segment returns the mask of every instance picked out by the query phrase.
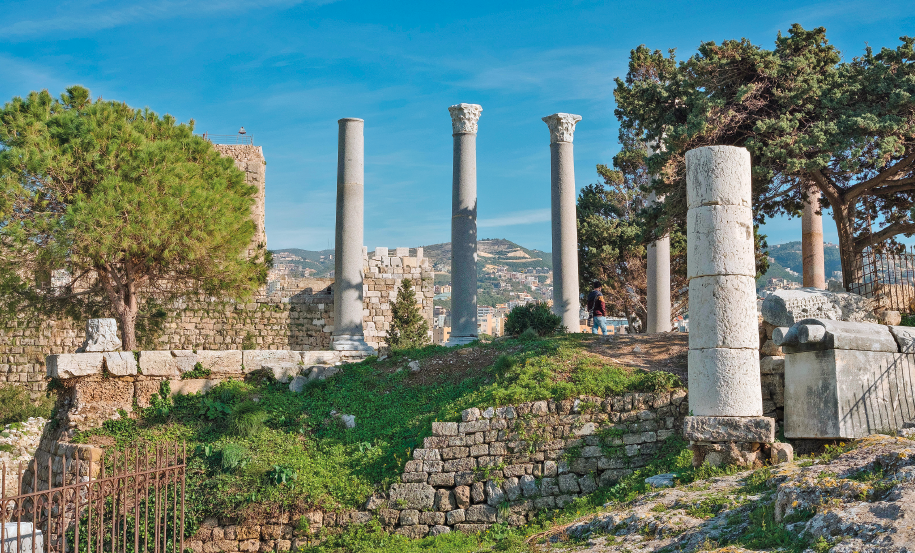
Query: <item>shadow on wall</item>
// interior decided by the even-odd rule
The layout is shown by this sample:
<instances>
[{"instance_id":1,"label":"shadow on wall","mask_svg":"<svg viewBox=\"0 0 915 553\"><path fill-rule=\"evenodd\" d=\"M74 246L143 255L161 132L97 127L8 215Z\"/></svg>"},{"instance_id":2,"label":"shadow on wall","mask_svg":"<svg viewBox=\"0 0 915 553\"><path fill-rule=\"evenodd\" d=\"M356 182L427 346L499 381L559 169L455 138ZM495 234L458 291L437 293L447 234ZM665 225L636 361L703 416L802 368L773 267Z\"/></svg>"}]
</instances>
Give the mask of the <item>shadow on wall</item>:
<instances>
[{"instance_id":1,"label":"shadow on wall","mask_svg":"<svg viewBox=\"0 0 915 553\"><path fill-rule=\"evenodd\" d=\"M843 415L840 424L844 427L866 430L865 434L882 433L893 433L907 423L915 421L915 379L913 379L913 364L915 364L915 354L897 354L880 365L878 371L862 371L859 384L850 390L849 397L840 411Z\"/></svg>"}]
</instances>

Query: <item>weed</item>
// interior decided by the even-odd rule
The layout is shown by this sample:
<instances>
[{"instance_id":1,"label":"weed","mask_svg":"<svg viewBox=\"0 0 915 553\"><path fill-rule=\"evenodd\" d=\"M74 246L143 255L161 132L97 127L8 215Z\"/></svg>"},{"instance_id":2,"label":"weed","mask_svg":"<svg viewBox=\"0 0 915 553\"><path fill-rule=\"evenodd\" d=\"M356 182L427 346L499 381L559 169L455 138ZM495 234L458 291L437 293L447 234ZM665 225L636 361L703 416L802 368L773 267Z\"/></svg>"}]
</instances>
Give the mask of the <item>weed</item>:
<instances>
[{"instance_id":1,"label":"weed","mask_svg":"<svg viewBox=\"0 0 915 553\"><path fill-rule=\"evenodd\" d=\"M211 375L211 370L203 367L203 365L199 362L197 362L192 370L186 372L181 375L182 380L190 379L207 378Z\"/></svg>"},{"instance_id":2,"label":"weed","mask_svg":"<svg viewBox=\"0 0 915 553\"><path fill-rule=\"evenodd\" d=\"M48 395L35 401L31 400L29 391L23 387L12 384L0 384L0 427L13 423L24 421L31 417L51 418L54 405L54 395L49 391Z\"/></svg>"},{"instance_id":3,"label":"weed","mask_svg":"<svg viewBox=\"0 0 915 553\"><path fill-rule=\"evenodd\" d=\"M234 443L228 443L223 448L221 452L221 468L227 472L233 472L237 470L242 469L250 462L250 456L247 450L241 445Z\"/></svg>"}]
</instances>

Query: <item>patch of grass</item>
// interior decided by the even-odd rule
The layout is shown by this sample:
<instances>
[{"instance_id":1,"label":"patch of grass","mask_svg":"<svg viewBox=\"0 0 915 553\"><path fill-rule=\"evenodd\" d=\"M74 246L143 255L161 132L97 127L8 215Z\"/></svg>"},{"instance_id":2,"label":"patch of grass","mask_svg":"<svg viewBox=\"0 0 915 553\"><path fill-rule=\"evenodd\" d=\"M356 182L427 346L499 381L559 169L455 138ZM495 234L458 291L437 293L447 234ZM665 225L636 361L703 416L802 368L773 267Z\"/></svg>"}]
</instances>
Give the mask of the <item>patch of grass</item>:
<instances>
[{"instance_id":1,"label":"patch of grass","mask_svg":"<svg viewBox=\"0 0 915 553\"><path fill-rule=\"evenodd\" d=\"M32 401L26 388L13 384L0 384L0 427L10 424L24 421L31 417L51 418L55 399L51 393L34 401Z\"/></svg>"},{"instance_id":2,"label":"patch of grass","mask_svg":"<svg viewBox=\"0 0 915 553\"><path fill-rule=\"evenodd\" d=\"M715 516L727 507L731 506L734 502L732 498L724 495L716 494L712 494L691 505L685 509L686 513L695 518L707 519Z\"/></svg>"},{"instance_id":3,"label":"patch of grass","mask_svg":"<svg viewBox=\"0 0 915 553\"><path fill-rule=\"evenodd\" d=\"M287 511L293 521L309 510L340 511L360 508L368 496L398 480L405 463L431 432L432 421L458 421L462 409L545 399L563 399L580 395L609 396L633 391L648 392L666 390L678 383L672 375L620 368L587 351L588 338L575 334L529 340L501 339L489 344L473 344L495 363L466 370L467 357L454 349L432 346L395 352L382 362L373 356L360 363L346 365L335 377L313 383L303 395L290 392L287 386L269 378L224 382L203 394L181 396L155 395L153 408L139 409L132 420L127 415L72 438L86 443L96 435L112 436L119 448L135 442L187 441L188 459L187 482L189 531L207 516L249 520ZM659 456L660 461L593 495L594 499L575 502L555 516L571 516L585 509L598 509L607 501L631 497L648 490L643 478L663 472L678 472L684 481L693 481L694 468L683 440L668 440ZM324 551L345 550L346 540L362 540L361 551L372 551L375 543L400 544L399 537L376 534L369 529L352 530L330 540ZM457 370L431 382L415 383L409 371L399 370L409 361L434 359L440 368L453 361ZM471 544L513 543L515 532L506 530L504 537L442 537L432 543L446 551L473 551ZM346 429L332 411L356 416L356 428ZM237 462L228 463L234 448L247 453Z\"/></svg>"}]
</instances>

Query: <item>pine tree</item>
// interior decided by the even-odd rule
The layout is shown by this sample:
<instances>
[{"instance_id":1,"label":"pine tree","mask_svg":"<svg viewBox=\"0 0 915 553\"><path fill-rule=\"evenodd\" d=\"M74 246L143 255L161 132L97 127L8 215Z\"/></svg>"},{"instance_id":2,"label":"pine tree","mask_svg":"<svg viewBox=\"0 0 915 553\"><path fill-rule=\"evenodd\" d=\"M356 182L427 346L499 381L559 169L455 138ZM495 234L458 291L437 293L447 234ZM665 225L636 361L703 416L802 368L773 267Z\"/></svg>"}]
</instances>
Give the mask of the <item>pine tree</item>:
<instances>
[{"instance_id":1,"label":"pine tree","mask_svg":"<svg viewBox=\"0 0 915 553\"><path fill-rule=\"evenodd\" d=\"M428 324L422 315L418 306L414 288L411 279L404 279L398 291L396 300L391 304L392 314L392 322L388 337L388 346L392 349L407 349L421 347L429 343L428 332Z\"/></svg>"},{"instance_id":2,"label":"pine tree","mask_svg":"<svg viewBox=\"0 0 915 553\"><path fill-rule=\"evenodd\" d=\"M30 93L26 99L17 97L0 109L0 307L5 315L39 307L45 313L89 314L112 313L120 322L124 350L135 349L137 314L149 298L167 299L198 293L244 298L266 279L267 264L263 247L251 258L244 255L256 230L249 214L256 188L247 184L231 159L221 157L207 140L193 134L193 121L183 125L168 115L161 117L147 109L132 109L124 103L91 99L88 89L76 85L56 100L46 91ZM33 285L32 278L54 272L70 275L65 286Z\"/></svg>"}]
</instances>

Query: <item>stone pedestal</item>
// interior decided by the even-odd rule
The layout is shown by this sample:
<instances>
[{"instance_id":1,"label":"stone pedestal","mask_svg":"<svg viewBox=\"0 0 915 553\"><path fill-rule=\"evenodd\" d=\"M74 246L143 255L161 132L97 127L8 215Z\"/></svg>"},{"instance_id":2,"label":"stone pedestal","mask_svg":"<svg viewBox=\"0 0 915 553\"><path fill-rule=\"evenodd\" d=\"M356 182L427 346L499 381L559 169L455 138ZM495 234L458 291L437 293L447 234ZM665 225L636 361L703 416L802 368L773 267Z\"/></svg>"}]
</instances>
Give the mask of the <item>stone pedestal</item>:
<instances>
[{"instance_id":1,"label":"stone pedestal","mask_svg":"<svg viewBox=\"0 0 915 553\"><path fill-rule=\"evenodd\" d=\"M451 265L452 289L452 331L448 345L462 345L478 339L477 316L477 233L476 224L477 204L476 181L476 136L482 108L478 105L462 103L449 107L453 129L453 181L451 241L452 252Z\"/></svg>"},{"instance_id":2,"label":"stone pedestal","mask_svg":"<svg viewBox=\"0 0 915 553\"><path fill-rule=\"evenodd\" d=\"M581 116L567 113L557 113L541 119L549 125L551 140L551 181L553 284L553 313L562 318L562 323L569 332L580 332L580 308L578 266L577 221L573 149L573 136L576 123L581 120Z\"/></svg>"},{"instance_id":3,"label":"stone pedestal","mask_svg":"<svg viewBox=\"0 0 915 553\"><path fill-rule=\"evenodd\" d=\"M818 213L820 208L819 204L820 190L811 186L806 191L806 200L802 216L802 250L803 272L803 286L821 289L826 289L825 266L822 214Z\"/></svg>"},{"instance_id":4,"label":"stone pedestal","mask_svg":"<svg viewBox=\"0 0 915 553\"><path fill-rule=\"evenodd\" d=\"M113 352L121 350L122 344L118 334L117 323L115 319L111 318L101 318L99 319L88 319L86 327L86 338L81 347L77 349L77 353L88 352Z\"/></svg>"},{"instance_id":5,"label":"stone pedestal","mask_svg":"<svg viewBox=\"0 0 915 553\"><path fill-rule=\"evenodd\" d=\"M687 245L690 310L689 357L689 406L691 415L685 422L686 437L693 442L694 462L716 464L754 464L759 458L762 444L774 442L774 419L762 417L762 397L760 379L756 306L753 225L751 205L751 168L749 152L741 147L713 146L694 149L686 153L687 185Z\"/></svg>"},{"instance_id":6,"label":"stone pedestal","mask_svg":"<svg viewBox=\"0 0 915 553\"><path fill-rule=\"evenodd\" d=\"M334 322L332 348L339 351L375 351L365 342L363 327L363 244L364 222L364 140L363 133L364 123L363 119L345 118L339 120L337 194L336 230L335 239Z\"/></svg>"}]
</instances>

